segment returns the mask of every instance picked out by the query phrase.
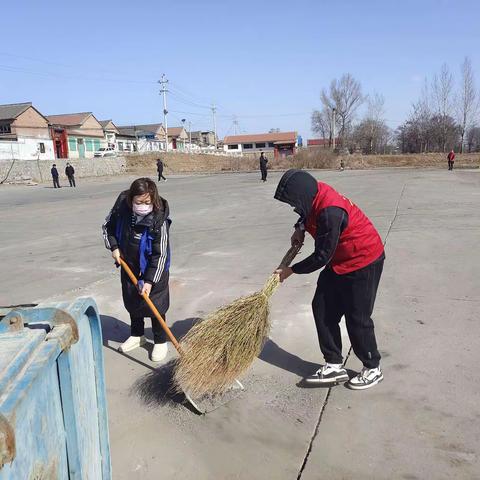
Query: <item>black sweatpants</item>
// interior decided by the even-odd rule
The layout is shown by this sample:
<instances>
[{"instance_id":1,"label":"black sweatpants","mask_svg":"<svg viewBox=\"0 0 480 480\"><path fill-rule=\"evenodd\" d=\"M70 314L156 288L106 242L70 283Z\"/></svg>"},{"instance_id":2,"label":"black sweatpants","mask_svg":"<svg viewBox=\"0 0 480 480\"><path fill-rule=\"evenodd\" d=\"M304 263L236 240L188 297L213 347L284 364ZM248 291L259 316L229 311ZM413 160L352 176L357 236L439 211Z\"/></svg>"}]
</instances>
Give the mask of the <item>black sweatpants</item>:
<instances>
[{"instance_id":1,"label":"black sweatpants","mask_svg":"<svg viewBox=\"0 0 480 480\"><path fill-rule=\"evenodd\" d=\"M377 368L381 357L378 351L374 330L374 324L371 317L373 310L376 294L383 268L384 258L383 253L380 258L362 269L343 275L339 275L329 268L325 268L321 273L318 280L316 292L312 304L313 312L321 350L327 363L343 364L341 334L339 325L341 318L345 316L347 330L353 350L365 367L370 368Z\"/></svg>"},{"instance_id":2,"label":"black sweatpants","mask_svg":"<svg viewBox=\"0 0 480 480\"><path fill-rule=\"evenodd\" d=\"M448 170L453 170L454 165L454 161L452 161L448 160Z\"/></svg>"},{"instance_id":3,"label":"black sweatpants","mask_svg":"<svg viewBox=\"0 0 480 480\"><path fill-rule=\"evenodd\" d=\"M162 181L160 180L162 179L166 180L166 179L163 174L163 169L162 171L158 171L158 182Z\"/></svg>"},{"instance_id":4,"label":"black sweatpants","mask_svg":"<svg viewBox=\"0 0 480 480\"><path fill-rule=\"evenodd\" d=\"M262 167L260 168L261 172L261 179L262 181L266 181L267 177L267 168L262 168Z\"/></svg>"},{"instance_id":5,"label":"black sweatpants","mask_svg":"<svg viewBox=\"0 0 480 480\"><path fill-rule=\"evenodd\" d=\"M70 182L70 187L76 187L74 175L70 175L72 176L68 176L69 184Z\"/></svg>"},{"instance_id":6,"label":"black sweatpants","mask_svg":"<svg viewBox=\"0 0 480 480\"><path fill-rule=\"evenodd\" d=\"M59 182L59 177L52 177L54 188L61 188Z\"/></svg>"},{"instance_id":7,"label":"black sweatpants","mask_svg":"<svg viewBox=\"0 0 480 480\"><path fill-rule=\"evenodd\" d=\"M155 317L151 317L152 327L154 338L154 344L162 343L166 343L166 334L159 322ZM131 336L144 336L144 326L145 322L143 317L135 317L130 314L131 320ZM164 314L162 314L162 318L166 321L166 318Z\"/></svg>"}]
</instances>

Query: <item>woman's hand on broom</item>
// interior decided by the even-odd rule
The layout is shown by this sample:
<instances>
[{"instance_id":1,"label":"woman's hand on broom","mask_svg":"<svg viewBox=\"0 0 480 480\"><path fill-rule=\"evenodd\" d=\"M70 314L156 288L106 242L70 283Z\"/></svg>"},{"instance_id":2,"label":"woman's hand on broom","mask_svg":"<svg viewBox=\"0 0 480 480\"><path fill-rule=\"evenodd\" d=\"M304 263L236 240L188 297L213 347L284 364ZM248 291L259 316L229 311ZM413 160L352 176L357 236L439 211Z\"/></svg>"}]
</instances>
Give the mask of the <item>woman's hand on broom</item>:
<instances>
[{"instance_id":1,"label":"woman's hand on broom","mask_svg":"<svg viewBox=\"0 0 480 480\"><path fill-rule=\"evenodd\" d=\"M284 266L277 269L276 269L274 273L279 275L279 279L281 283L285 280L291 275L293 274L293 271L291 267Z\"/></svg>"},{"instance_id":2,"label":"woman's hand on broom","mask_svg":"<svg viewBox=\"0 0 480 480\"><path fill-rule=\"evenodd\" d=\"M112 257L115 261L115 263L118 267L120 264L120 260L121 256L120 251L118 248L112 251Z\"/></svg>"}]
</instances>

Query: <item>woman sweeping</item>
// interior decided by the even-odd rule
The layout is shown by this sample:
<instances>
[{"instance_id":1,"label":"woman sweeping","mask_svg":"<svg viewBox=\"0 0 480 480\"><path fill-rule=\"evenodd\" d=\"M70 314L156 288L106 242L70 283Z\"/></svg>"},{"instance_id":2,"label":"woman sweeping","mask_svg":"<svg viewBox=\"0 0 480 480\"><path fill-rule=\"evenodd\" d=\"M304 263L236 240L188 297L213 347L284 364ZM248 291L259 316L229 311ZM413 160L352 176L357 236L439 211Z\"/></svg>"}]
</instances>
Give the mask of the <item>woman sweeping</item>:
<instances>
[{"instance_id":1,"label":"woman sweeping","mask_svg":"<svg viewBox=\"0 0 480 480\"><path fill-rule=\"evenodd\" d=\"M166 334L154 317L152 319L148 306L139 294L146 293L164 318L169 306L169 265L170 261L169 244L169 207L167 201L159 196L155 182L148 178L139 178L132 183L129 189L119 195L103 226L103 232L106 248L112 251L112 256L118 265L120 256L127 262L139 281L137 286L133 284L122 269L121 275L122 293L125 307L130 314L131 324L131 333L129 338L119 346L119 351L126 352L133 350L146 343L144 332L144 317L151 317L154 337L154 346L151 356L151 361L158 362L164 359L167 354Z\"/></svg>"}]
</instances>

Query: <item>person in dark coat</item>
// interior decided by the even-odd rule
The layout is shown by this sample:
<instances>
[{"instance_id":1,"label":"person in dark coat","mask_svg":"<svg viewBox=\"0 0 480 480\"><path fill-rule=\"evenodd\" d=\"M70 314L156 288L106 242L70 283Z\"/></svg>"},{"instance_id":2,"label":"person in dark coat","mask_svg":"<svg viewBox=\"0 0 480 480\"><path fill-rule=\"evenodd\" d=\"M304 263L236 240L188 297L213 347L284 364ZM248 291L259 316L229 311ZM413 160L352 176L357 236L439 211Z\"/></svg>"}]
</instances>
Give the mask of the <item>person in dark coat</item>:
<instances>
[{"instance_id":1,"label":"person in dark coat","mask_svg":"<svg viewBox=\"0 0 480 480\"><path fill-rule=\"evenodd\" d=\"M51 173L53 182L54 188L61 188L60 184L59 183L59 174L55 164L53 164L51 169Z\"/></svg>"},{"instance_id":2,"label":"person in dark coat","mask_svg":"<svg viewBox=\"0 0 480 480\"><path fill-rule=\"evenodd\" d=\"M306 230L315 240L315 248L313 253L291 267L282 267L277 270L281 283L292 274L308 274L323 268L319 276L312 306L320 347L326 363L315 373L304 380L309 385L323 385L348 381L347 387L357 390L369 388L383 380L383 374L380 368L380 354L377 347L373 321L371 317L385 257L383 242L373 224L354 203L323 182L319 182L307 172L291 169L283 175L276 190L275 198L292 206L300 217L291 240L293 244L303 244ZM363 364L363 369L358 375L350 379L343 363L340 321L344 315L353 352Z\"/></svg>"},{"instance_id":3,"label":"person in dark coat","mask_svg":"<svg viewBox=\"0 0 480 480\"><path fill-rule=\"evenodd\" d=\"M453 170L455 159L455 154L453 150L453 148L449 153L447 157L448 163L448 170Z\"/></svg>"},{"instance_id":4,"label":"person in dark coat","mask_svg":"<svg viewBox=\"0 0 480 480\"><path fill-rule=\"evenodd\" d=\"M75 173L74 167L67 162L65 170L65 174L67 177L69 181L70 185L70 187L76 187L74 175Z\"/></svg>"},{"instance_id":5,"label":"person in dark coat","mask_svg":"<svg viewBox=\"0 0 480 480\"><path fill-rule=\"evenodd\" d=\"M159 195L154 181L148 178L139 178L132 183L129 189L119 195L103 226L103 234L106 248L112 251L112 256L118 265L120 256L126 261L139 281L137 285L133 285L126 273L122 269L121 278L123 302L130 315L131 323L131 335L118 349L123 352L128 352L146 343L144 332L144 317L151 317L154 337L154 346L151 356L152 361L162 361L167 354L166 334L139 293L146 293L150 298L164 319L169 306L169 268L170 260L169 233L170 223L168 202Z\"/></svg>"},{"instance_id":6,"label":"person in dark coat","mask_svg":"<svg viewBox=\"0 0 480 480\"><path fill-rule=\"evenodd\" d=\"M164 165L163 161L159 158L157 161L158 183L159 182L163 179L166 181L168 180L163 176Z\"/></svg>"},{"instance_id":7,"label":"person in dark coat","mask_svg":"<svg viewBox=\"0 0 480 480\"><path fill-rule=\"evenodd\" d=\"M259 162L261 174L261 180L264 182L266 182L267 178L267 168L268 160L263 152L261 152Z\"/></svg>"}]
</instances>

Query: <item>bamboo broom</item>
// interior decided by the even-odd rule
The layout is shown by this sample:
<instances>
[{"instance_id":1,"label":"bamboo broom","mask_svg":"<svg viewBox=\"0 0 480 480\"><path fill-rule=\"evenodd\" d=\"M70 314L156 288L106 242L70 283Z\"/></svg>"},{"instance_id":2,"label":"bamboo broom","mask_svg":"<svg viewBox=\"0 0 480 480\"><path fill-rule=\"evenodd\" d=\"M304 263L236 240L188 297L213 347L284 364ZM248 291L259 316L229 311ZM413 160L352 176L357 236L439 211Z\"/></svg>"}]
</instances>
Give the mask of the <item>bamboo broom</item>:
<instances>
[{"instance_id":1,"label":"bamboo broom","mask_svg":"<svg viewBox=\"0 0 480 480\"><path fill-rule=\"evenodd\" d=\"M239 298L228 305L222 307L211 313L201 322L193 326L181 341L182 355L177 359L174 374L174 383L177 389L188 392L195 397L220 394L229 389L234 382L246 372L261 351L270 331L269 300L279 285L279 275L274 273L268 279L261 290L250 295ZM301 248L300 244L290 248L280 263L280 267L289 266Z\"/></svg>"}]
</instances>

